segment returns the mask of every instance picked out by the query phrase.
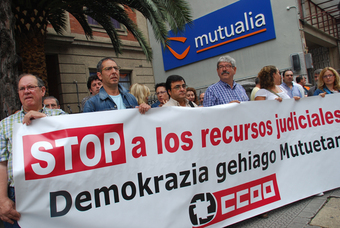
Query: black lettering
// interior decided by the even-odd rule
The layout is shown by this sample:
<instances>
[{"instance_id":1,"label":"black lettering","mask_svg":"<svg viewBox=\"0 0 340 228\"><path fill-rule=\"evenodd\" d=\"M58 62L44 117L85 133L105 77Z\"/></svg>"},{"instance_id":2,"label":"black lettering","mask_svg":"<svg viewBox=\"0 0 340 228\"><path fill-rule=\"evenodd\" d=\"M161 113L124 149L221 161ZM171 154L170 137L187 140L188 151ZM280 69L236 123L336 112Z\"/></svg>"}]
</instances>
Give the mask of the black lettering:
<instances>
[{"instance_id":1,"label":"black lettering","mask_svg":"<svg viewBox=\"0 0 340 228\"><path fill-rule=\"evenodd\" d=\"M80 211L86 211L92 208L92 204L90 203L86 206L82 206L81 203L86 202L91 200L91 195L88 191L84 191L80 193L76 196L75 205L76 209L78 209Z\"/></svg>"},{"instance_id":2,"label":"black lettering","mask_svg":"<svg viewBox=\"0 0 340 228\"><path fill-rule=\"evenodd\" d=\"M306 153L303 151L302 145L303 147L303 143L301 143L300 139L298 142L298 145L300 152L301 155L303 155Z\"/></svg>"},{"instance_id":3,"label":"black lettering","mask_svg":"<svg viewBox=\"0 0 340 228\"><path fill-rule=\"evenodd\" d=\"M159 193L160 189L159 191L159 181L162 180L163 180L163 175L159 176L155 176L154 178L155 192L155 193Z\"/></svg>"},{"instance_id":4,"label":"black lettering","mask_svg":"<svg viewBox=\"0 0 340 228\"><path fill-rule=\"evenodd\" d=\"M173 190L171 189L176 189L178 188L178 184L177 177L175 173L170 173L166 175L166 178L172 177L171 179L166 182L165 187L168 191Z\"/></svg>"},{"instance_id":5,"label":"black lettering","mask_svg":"<svg viewBox=\"0 0 340 228\"><path fill-rule=\"evenodd\" d=\"M254 170L255 169L259 167L260 167L261 162L260 164L260 158L259 154L256 154L252 157L254 158L253 165Z\"/></svg>"},{"instance_id":6,"label":"black lettering","mask_svg":"<svg viewBox=\"0 0 340 228\"><path fill-rule=\"evenodd\" d=\"M95 189L94 194L95 192L95 204L96 208L101 206L100 199L99 193L100 194L102 192L104 193L105 203L105 205L109 205L110 203L109 191L112 190L113 192L115 203L119 202L119 196L118 187L115 185L111 185L109 189L106 187L105 186L100 189Z\"/></svg>"},{"instance_id":7,"label":"black lettering","mask_svg":"<svg viewBox=\"0 0 340 228\"><path fill-rule=\"evenodd\" d=\"M58 217L63 216L68 213L71 207L72 203L72 199L70 193L66 191L59 191L55 192L50 192L50 211L51 217ZM57 198L58 196L62 196L65 198L66 202L65 207L63 210L59 211L57 209Z\"/></svg>"},{"instance_id":8,"label":"black lettering","mask_svg":"<svg viewBox=\"0 0 340 228\"><path fill-rule=\"evenodd\" d=\"M264 152L262 155L262 166L263 164L262 170L266 170L268 167L268 152Z\"/></svg>"},{"instance_id":9,"label":"black lettering","mask_svg":"<svg viewBox=\"0 0 340 228\"><path fill-rule=\"evenodd\" d=\"M320 140L322 144L322 148L323 150L327 150L327 149L324 143L325 141L325 139L323 137L322 135Z\"/></svg>"},{"instance_id":10,"label":"black lettering","mask_svg":"<svg viewBox=\"0 0 340 228\"><path fill-rule=\"evenodd\" d=\"M131 181L127 181L129 182L125 182L122 187L121 191L122 195L125 200L130 200L134 198L136 194L136 188L135 184ZM129 185L131 189L131 193L132 194L128 195L126 190Z\"/></svg>"},{"instance_id":11,"label":"black lettering","mask_svg":"<svg viewBox=\"0 0 340 228\"><path fill-rule=\"evenodd\" d=\"M181 189L182 187L191 186L191 182L186 182L190 174L190 170L188 170L180 172L180 176L181 176L185 175L184 176L180 184Z\"/></svg>"},{"instance_id":12,"label":"black lettering","mask_svg":"<svg viewBox=\"0 0 340 228\"><path fill-rule=\"evenodd\" d=\"M199 182L201 183L207 181L208 181L208 168L204 166L202 167L201 168L200 166L199 171L203 171L205 172L201 172L199 176Z\"/></svg>"},{"instance_id":13,"label":"black lettering","mask_svg":"<svg viewBox=\"0 0 340 228\"><path fill-rule=\"evenodd\" d=\"M241 157L241 153L239 153L238 156L239 172L242 172L242 161L244 166L244 171L247 171L247 162L245 157Z\"/></svg>"},{"instance_id":14,"label":"black lettering","mask_svg":"<svg viewBox=\"0 0 340 228\"><path fill-rule=\"evenodd\" d=\"M280 146L281 161L282 159L283 161L284 155L288 156L286 157L289 158L288 143L285 143L284 149L281 143Z\"/></svg>"},{"instance_id":15,"label":"black lettering","mask_svg":"<svg viewBox=\"0 0 340 228\"><path fill-rule=\"evenodd\" d=\"M332 138L327 138L328 143L327 144L328 149L331 149L335 147L334 142Z\"/></svg>"},{"instance_id":16,"label":"black lettering","mask_svg":"<svg viewBox=\"0 0 340 228\"><path fill-rule=\"evenodd\" d=\"M225 181L226 179L226 163L224 162L220 163L216 166L216 174L218 178L221 178L216 181L219 183L221 183ZM221 169L222 167L222 171Z\"/></svg>"},{"instance_id":17,"label":"black lettering","mask_svg":"<svg viewBox=\"0 0 340 228\"><path fill-rule=\"evenodd\" d=\"M316 140L313 142L313 146L314 150L318 152L321 151L320 144L320 142Z\"/></svg>"},{"instance_id":18,"label":"black lettering","mask_svg":"<svg viewBox=\"0 0 340 228\"><path fill-rule=\"evenodd\" d=\"M237 172L237 164L235 160L231 160L228 164L228 173L233 175L234 174L238 173ZM235 169L234 171L231 169Z\"/></svg>"},{"instance_id":19,"label":"black lettering","mask_svg":"<svg viewBox=\"0 0 340 228\"><path fill-rule=\"evenodd\" d=\"M141 197L144 196L144 190L146 190L149 195L153 194L153 192L151 190L148 185L151 179L150 177L147 178L143 184L143 180L142 173L138 173L139 190L139 192Z\"/></svg>"}]
</instances>

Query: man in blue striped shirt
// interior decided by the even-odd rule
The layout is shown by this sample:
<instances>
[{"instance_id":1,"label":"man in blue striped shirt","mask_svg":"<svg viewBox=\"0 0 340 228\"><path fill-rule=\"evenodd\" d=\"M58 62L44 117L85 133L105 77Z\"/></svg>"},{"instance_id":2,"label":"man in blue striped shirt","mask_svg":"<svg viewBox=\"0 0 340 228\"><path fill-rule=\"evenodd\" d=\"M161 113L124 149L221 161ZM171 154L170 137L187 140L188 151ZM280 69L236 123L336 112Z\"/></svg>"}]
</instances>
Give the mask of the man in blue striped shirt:
<instances>
[{"instance_id":1,"label":"man in blue striped shirt","mask_svg":"<svg viewBox=\"0 0 340 228\"><path fill-rule=\"evenodd\" d=\"M208 87L205 93L203 104L204 107L206 107L236 102L239 103L243 101L249 101L249 98L244 89L241 85L236 83L233 78L237 70L236 65L236 61L232 57L228 56L223 56L218 59L217 65L217 73L220 78L220 81Z\"/></svg>"}]
</instances>

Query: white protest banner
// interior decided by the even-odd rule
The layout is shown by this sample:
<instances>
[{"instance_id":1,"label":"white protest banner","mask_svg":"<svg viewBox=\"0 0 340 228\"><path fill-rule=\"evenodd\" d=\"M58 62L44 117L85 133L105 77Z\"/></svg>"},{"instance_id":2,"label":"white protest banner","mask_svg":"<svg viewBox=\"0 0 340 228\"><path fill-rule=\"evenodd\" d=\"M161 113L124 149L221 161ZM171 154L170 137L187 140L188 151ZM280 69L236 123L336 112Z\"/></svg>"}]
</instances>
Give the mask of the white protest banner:
<instances>
[{"instance_id":1,"label":"white protest banner","mask_svg":"<svg viewBox=\"0 0 340 228\"><path fill-rule=\"evenodd\" d=\"M38 227L177 227L223 227L321 192L340 187L340 172L339 128L340 124L339 94L320 96L297 100L243 102L239 104L230 104L206 108L183 108L179 107L157 108L150 110L144 115L140 114L137 109L79 114L43 118L36 120L29 126L19 124L15 126L14 151L14 174L17 208L21 215L19 223L23 228Z\"/></svg>"}]
</instances>

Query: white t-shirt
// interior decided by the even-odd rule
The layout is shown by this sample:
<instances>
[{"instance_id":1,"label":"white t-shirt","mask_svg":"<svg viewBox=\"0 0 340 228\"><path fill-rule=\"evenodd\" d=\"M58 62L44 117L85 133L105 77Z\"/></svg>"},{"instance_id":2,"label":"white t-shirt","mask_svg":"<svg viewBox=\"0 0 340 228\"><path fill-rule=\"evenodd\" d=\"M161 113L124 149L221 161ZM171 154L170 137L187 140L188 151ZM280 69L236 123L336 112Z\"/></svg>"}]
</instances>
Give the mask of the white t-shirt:
<instances>
[{"instance_id":1,"label":"white t-shirt","mask_svg":"<svg viewBox=\"0 0 340 228\"><path fill-rule=\"evenodd\" d=\"M266 97L266 100L274 100L279 97L278 96L271 92L266 89L261 89L256 93L255 98L259 96L260 97ZM277 94L283 99L290 99L290 97L283 91Z\"/></svg>"}]
</instances>

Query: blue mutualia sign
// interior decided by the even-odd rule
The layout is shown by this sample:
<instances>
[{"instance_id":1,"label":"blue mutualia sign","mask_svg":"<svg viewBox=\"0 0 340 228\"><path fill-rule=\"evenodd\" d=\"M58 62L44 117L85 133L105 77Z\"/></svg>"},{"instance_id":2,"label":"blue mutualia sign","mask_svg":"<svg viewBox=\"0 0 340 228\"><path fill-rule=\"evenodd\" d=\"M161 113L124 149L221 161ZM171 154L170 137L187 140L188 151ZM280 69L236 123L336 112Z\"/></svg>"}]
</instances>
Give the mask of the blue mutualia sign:
<instances>
[{"instance_id":1,"label":"blue mutualia sign","mask_svg":"<svg viewBox=\"0 0 340 228\"><path fill-rule=\"evenodd\" d=\"M241 0L232 4L204 16L193 21L193 24L186 26L184 33L178 34L174 34L171 30L169 33L169 45L163 51L163 62L165 71L219 55L266 41L276 38L270 0Z\"/></svg>"}]
</instances>

